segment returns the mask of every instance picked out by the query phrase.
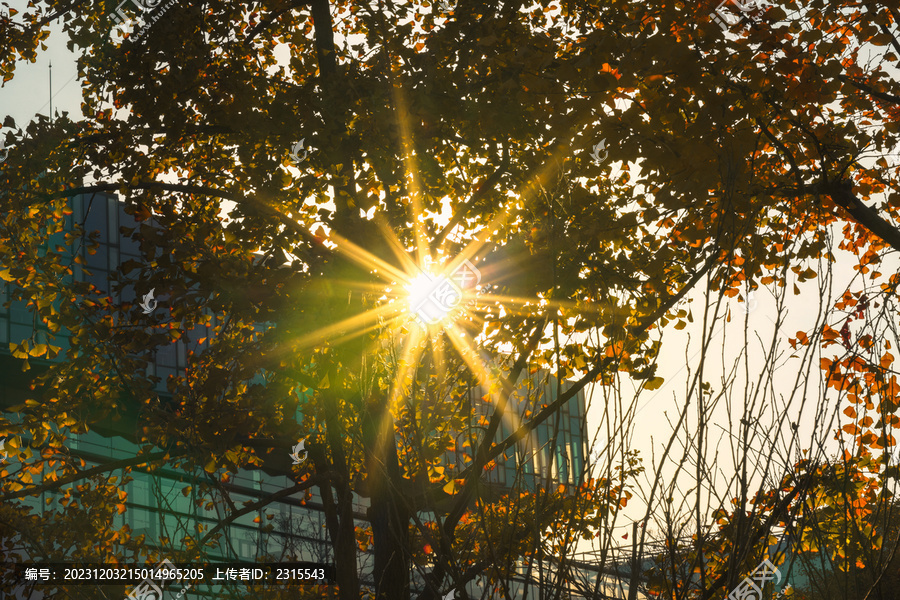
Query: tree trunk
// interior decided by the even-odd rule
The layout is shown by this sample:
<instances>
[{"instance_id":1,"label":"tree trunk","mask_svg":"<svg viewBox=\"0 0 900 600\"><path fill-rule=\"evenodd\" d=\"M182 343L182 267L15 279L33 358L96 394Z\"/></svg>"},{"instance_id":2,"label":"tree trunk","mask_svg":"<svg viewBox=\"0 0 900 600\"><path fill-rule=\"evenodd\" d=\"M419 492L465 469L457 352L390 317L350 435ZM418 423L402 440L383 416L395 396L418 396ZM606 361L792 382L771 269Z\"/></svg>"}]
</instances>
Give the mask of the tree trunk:
<instances>
[{"instance_id":1,"label":"tree trunk","mask_svg":"<svg viewBox=\"0 0 900 600\"><path fill-rule=\"evenodd\" d=\"M367 460L368 486L371 498L369 514L373 532L376 599L381 600L393 600L410 598L410 569L409 526L410 518L404 501L399 495L401 477L393 421L386 398L380 395L372 399L367 410L368 422L364 430L364 441Z\"/></svg>"},{"instance_id":2,"label":"tree trunk","mask_svg":"<svg viewBox=\"0 0 900 600\"><path fill-rule=\"evenodd\" d=\"M348 467L342 444L344 433L340 426L340 420L337 411L337 399L329 393L326 398L326 436L332 455L333 468L340 474L334 485L335 499L331 499L331 488L324 484L321 489L323 496L323 505L327 507L333 503L336 508L336 515L330 515L329 524L335 555L336 580L341 600L359 600L359 579L357 567L355 525L353 511L352 492L348 483ZM334 520L337 515L336 532Z\"/></svg>"}]
</instances>

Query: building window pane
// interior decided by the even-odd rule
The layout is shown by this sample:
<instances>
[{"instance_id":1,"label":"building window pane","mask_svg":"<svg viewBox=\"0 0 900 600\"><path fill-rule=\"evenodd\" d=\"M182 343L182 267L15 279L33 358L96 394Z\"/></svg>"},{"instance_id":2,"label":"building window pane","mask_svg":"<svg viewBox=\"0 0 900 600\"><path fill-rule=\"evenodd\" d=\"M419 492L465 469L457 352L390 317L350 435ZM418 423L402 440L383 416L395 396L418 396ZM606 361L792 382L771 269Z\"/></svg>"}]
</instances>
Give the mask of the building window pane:
<instances>
[{"instance_id":1,"label":"building window pane","mask_svg":"<svg viewBox=\"0 0 900 600\"><path fill-rule=\"evenodd\" d=\"M108 235L109 243L117 245L119 236L118 223L119 204L115 196L108 196Z\"/></svg>"}]
</instances>

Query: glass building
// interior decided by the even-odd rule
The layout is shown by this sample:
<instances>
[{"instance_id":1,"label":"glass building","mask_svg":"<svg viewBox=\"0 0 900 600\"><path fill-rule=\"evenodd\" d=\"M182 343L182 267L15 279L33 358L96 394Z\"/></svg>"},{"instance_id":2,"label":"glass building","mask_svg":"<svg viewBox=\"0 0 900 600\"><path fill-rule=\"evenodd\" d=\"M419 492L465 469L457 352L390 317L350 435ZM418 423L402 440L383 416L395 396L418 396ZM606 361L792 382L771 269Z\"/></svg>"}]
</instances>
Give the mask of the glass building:
<instances>
[{"instance_id":1,"label":"glass building","mask_svg":"<svg viewBox=\"0 0 900 600\"><path fill-rule=\"evenodd\" d=\"M333 563L320 499L315 493L309 499L300 494L280 498L264 509L273 517L274 530L267 531L263 510L247 513L223 529L217 552L210 556L211 561L254 561L263 556L272 561L294 560ZM586 468L585 401L581 392L564 405L561 411L496 461L487 480L498 492L515 487L533 490L538 487L577 486ZM162 536L175 540L195 531L199 523L208 531L223 520L220 505L197 505L195 491L183 492L192 483L183 471L161 469L152 475L136 467L129 475L134 479L123 487L127 493L126 510L114 517L113 529L127 524L135 536L145 534L149 544ZM87 251L85 243L78 246L83 266L74 263L74 279L90 282L117 302L136 302L134 288L126 282L117 292L110 284L124 262L143 260L138 243L122 231L141 227L112 194L97 194L72 197L66 230L72 230L74 222L82 223L87 237L93 231L100 246L94 254ZM21 361L10 356L9 343L33 337L38 342L47 341L46 333L35 329L35 317L22 301L10 301L10 284L0 280L0 403L5 409L28 398L31 376L48 363L32 360L33 371L21 372ZM81 435L71 435L67 449L90 467L135 456L140 449L127 427L111 423ZM566 388L541 371L522 379L496 437L502 440L511 434L524 411L536 412ZM155 392L162 398L170 397L165 380L185 370L189 351L202 352L210 336L209 327L198 327L187 337L158 349L150 362L148 374L158 376ZM225 485L236 507L290 487L294 482L276 469L242 470ZM494 408L481 387L473 384L468 394L479 416L488 417ZM47 492L21 501L38 511L60 496L57 492ZM360 580L371 583L373 562L370 554L359 553ZM359 525L365 527L368 498L354 497L354 513ZM67 349L67 332L57 332L52 344ZM205 597L207 589L190 590L186 597ZM461 450L455 458L448 454L448 460L462 461ZM206 474L196 473L193 481L203 480Z\"/></svg>"}]
</instances>

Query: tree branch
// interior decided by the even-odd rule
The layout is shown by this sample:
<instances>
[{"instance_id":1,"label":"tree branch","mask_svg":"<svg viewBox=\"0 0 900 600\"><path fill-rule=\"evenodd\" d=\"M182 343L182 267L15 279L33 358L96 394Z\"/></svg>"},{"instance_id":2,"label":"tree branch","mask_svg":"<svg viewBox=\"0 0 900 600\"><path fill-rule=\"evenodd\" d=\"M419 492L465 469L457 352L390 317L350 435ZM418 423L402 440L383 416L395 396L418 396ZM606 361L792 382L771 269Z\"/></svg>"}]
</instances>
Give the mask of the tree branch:
<instances>
[{"instance_id":1,"label":"tree branch","mask_svg":"<svg viewBox=\"0 0 900 600\"><path fill-rule=\"evenodd\" d=\"M538 413L527 423L522 425L505 440L495 446L487 455L488 461L495 458L516 444L552 415L580 391L599 376L606 367L603 363L595 365L592 369L545 408ZM714 252L706 261L704 265L678 293L672 296L655 311L643 318L640 324L631 327L632 337L645 331L682 298L711 268L715 264L718 257L718 252ZM473 464L459 475L464 475L477 465Z\"/></svg>"},{"instance_id":2,"label":"tree branch","mask_svg":"<svg viewBox=\"0 0 900 600\"><path fill-rule=\"evenodd\" d=\"M184 456L185 454L177 454L173 455L167 452L152 453L103 464L53 481L33 486L14 492L0 496L0 503L56 489L64 485L108 471L113 471L121 468L132 467L163 458L177 456Z\"/></svg>"},{"instance_id":3,"label":"tree branch","mask_svg":"<svg viewBox=\"0 0 900 600\"><path fill-rule=\"evenodd\" d=\"M845 75L838 75L837 78L841 81L850 85L875 97L893 104L900 104L900 97L884 92L878 91L866 84L857 81Z\"/></svg>"},{"instance_id":4,"label":"tree branch","mask_svg":"<svg viewBox=\"0 0 900 600\"><path fill-rule=\"evenodd\" d=\"M87 194L101 192L116 192L124 186L129 189L161 190L175 192L204 195L229 200L239 204L249 203L256 208L277 219L288 228L301 236L313 246L319 248L326 248L319 240L302 225L284 215L264 201L254 197L241 196L225 191L205 186L190 184L179 184L151 181L140 181L133 184L108 183L95 185L69 188L49 195L50 198L70 197L82 194Z\"/></svg>"},{"instance_id":5,"label":"tree branch","mask_svg":"<svg viewBox=\"0 0 900 600\"><path fill-rule=\"evenodd\" d=\"M809 472L801 480L796 482L792 490L779 501L765 520L756 529L752 534L748 535L746 539L764 539L775 523L785 512L796 497L806 491L814 476L814 472ZM729 571L728 569L711 583L710 587L704 590L700 600L708 600L722 587L728 582ZM735 553L730 557L738 564L743 560L744 556Z\"/></svg>"},{"instance_id":6,"label":"tree branch","mask_svg":"<svg viewBox=\"0 0 900 600\"><path fill-rule=\"evenodd\" d=\"M224 527L230 524L236 519L244 515L259 509L281 498L304 490L308 488L321 483L327 477L321 476L312 477L304 482L296 484L292 487L284 489L269 495L231 514L221 521L202 538L198 545L201 547L206 543L208 539Z\"/></svg>"},{"instance_id":7,"label":"tree branch","mask_svg":"<svg viewBox=\"0 0 900 600\"><path fill-rule=\"evenodd\" d=\"M823 182L811 188L814 193L823 193L829 196L835 203L846 211L860 224L896 250L900 250L900 230L895 226L883 218L873 209L867 206L852 193L852 184L848 181Z\"/></svg>"},{"instance_id":8,"label":"tree branch","mask_svg":"<svg viewBox=\"0 0 900 600\"><path fill-rule=\"evenodd\" d=\"M455 227L461 223L475 205L494 188L499 181L501 176L506 172L509 166L509 153L508 148L504 145L502 161L495 171L483 181L465 204L459 209L454 212L452 218L448 223L435 237L432 243L432 247L439 247L445 238Z\"/></svg>"}]
</instances>

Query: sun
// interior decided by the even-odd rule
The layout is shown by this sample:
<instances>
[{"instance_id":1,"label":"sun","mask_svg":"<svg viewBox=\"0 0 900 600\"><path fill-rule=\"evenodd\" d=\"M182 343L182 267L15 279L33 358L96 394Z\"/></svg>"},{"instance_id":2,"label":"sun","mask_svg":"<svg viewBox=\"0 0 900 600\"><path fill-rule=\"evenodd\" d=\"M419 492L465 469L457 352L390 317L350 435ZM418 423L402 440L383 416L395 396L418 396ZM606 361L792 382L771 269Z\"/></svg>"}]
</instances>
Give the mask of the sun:
<instances>
[{"instance_id":1,"label":"sun","mask_svg":"<svg viewBox=\"0 0 900 600\"><path fill-rule=\"evenodd\" d=\"M452 281L443 275L436 275L424 270L412 278L404 287L407 292L407 312L426 325L437 325L447 320L461 301L463 293Z\"/></svg>"}]
</instances>

